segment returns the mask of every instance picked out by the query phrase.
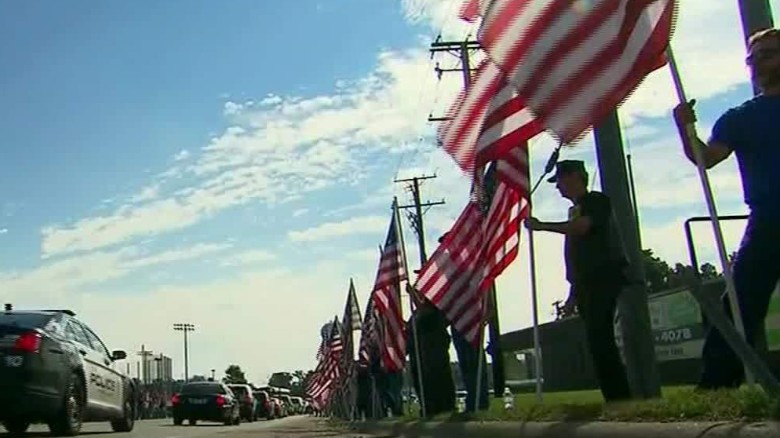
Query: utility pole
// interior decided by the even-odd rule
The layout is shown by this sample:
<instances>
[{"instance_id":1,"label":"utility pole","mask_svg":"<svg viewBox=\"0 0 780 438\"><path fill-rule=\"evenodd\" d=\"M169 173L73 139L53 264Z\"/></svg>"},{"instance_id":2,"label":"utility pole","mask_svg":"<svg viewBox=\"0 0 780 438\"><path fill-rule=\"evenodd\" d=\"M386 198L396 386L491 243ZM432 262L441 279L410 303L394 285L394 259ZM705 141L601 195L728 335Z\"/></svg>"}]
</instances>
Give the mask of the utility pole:
<instances>
[{"instance_id":1,"label":"utility pole","mask_svg":"<svg viewBox=\"0 0 780 438\"><path fill-rule=\"evenodd\" d=\"M439 63L436 64L435 70L440 80L444 72L461 72L463 76L464 89L468 87L471 81L471 67L470 65L471 53L482 49L479 42L475 41L464 41L444 42L437 40L431 44L430 50L432 58L437 52L447 52L457 57L461 60L461 68L446 69L440 68ZM431 115L428 119L429 122L439 122L448 120L448 117L435 117Z\"/></svg>"},{"instance_id":2,"label":"utility pole","mask_svg":"<svg viewBox=\"0 0 780 438\"><path fill-rule=\"evenodd\" d=\"M647 399L661 397L660 378L657 367L648 307L648 293L640 243L640 233L636 217L636 211L631 198L622 137L617 110L615 109L606 116L594 129L597 157L602 190L610 199L616 224L624 246L625 253L630 263L630 274L632 282L620 296L618 305L627 373L632 393L635 397Z\"/></svg>"},{"instance_id":3,"label":"utility pole","mask_svg":"<svg viewBox=\"0 0 780 438\"><path fill-rule=\"evenodd\" d=\"M149 380L148 376L149 374L148 357L151 357L153 354L153 352L145 349L145 345L141 345L141 350L137 354L141 357L142 381L144 384L148 384Z\"/></svg>"},{"instance_id":4,"label":"utility pole","mask_svg":"<svg viewBox=\"0 0 780 438\"><path fill-rule=\"evenodd\" d=\"M395 183L410 183L408 189L411 191L414 203L411 205L398 206L399 209L414 209L414 212L407 215L418 238L419 249L421 266L423 266L427 261L423 216L423 207L429 207L446 204L444 200L433 202L429 202L421 203L420 186L421 181L436 178L436 175L428 176L422 176L405 179L396 179Z\"/></svg>"},{"instance_id":5,"label":"utility pole","mask_svg":"<svg viewBox=\"0 0 780 438\"><path fill-rule=\"evenodd\" d=\"M184 347L184 378L186 384L189 376L188 371L188 333L195 330L195 325L188 323L174 323L173 327L175 331L183 331Z\"/></svg>"},{"instance_id":6,"label":"utility pole","mask_svg":"<svg viewBox=\"0 0 780 438\"><path fill-rule=\"evenodd\" d=\"M500 340L500 326L497 305L498 305L495 284L492 283L489 290L488 303L488 333L490 349L490 354L492 358L492 367L494 394L499 397L505 385L504 361ZM467 40L446 42L437 40L430 47L431 56L438 52L447 52L459 58L461 64L460 68L442 69L437 62L435 70L439 78L446 72L461 72L465 90L471 85L471 75L472 71L470 62L472 53L481 50L481 44L477 41L471 41ZM495 184L493 180L495 172L488 172L485 183L486 186ZM434 117L432 115L428 117L428 122L436 122L447 121L448 117ZM478 354L482 354L482 345Z\"/></svg>"}]
</instances>

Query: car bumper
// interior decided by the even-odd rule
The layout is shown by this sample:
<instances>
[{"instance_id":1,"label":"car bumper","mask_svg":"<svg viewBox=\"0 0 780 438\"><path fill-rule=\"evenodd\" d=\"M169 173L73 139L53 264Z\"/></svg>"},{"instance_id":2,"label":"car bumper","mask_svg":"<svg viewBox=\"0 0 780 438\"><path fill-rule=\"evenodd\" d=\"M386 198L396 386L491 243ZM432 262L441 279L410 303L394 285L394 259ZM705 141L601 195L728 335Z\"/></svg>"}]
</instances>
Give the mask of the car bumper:
<instances>
[{"instance_id":1,"label":"car bumper","mask_svg":"<svg viewBox=\"0 0 780 438\"><path fill-rule=\"evenodd\" d=\"M39 391L26 385L18 384L13 385L0 385L0 420L24 417L32 419L36 419L48 417L56 413L60 406L62 400L57 396Z\"/></svg>"},{"instance_id":2,"label":"car bumper","mask_svg":"<svg viewBox=\"0 0 780 438\"><path fill-rule=\"evenodd\" d=\"M232 417L232 408L203 408L203 409L187 407L175 407L173 410L173 417L177 419L187 420L188 419L208 421L222 422Z\"/></svg>"}]
</instances>

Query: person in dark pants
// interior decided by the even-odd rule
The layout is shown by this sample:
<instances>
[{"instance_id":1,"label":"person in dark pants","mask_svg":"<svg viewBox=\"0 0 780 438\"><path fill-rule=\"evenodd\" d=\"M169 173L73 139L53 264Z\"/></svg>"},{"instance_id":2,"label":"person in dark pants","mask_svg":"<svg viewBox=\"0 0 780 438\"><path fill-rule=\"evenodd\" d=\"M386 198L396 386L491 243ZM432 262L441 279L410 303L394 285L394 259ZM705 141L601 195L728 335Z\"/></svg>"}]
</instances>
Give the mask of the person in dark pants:
<instances>
[{"instance_id":1,"label":"person in dark pants","mask_svg":"<svg viewBox=\"0 0 780 438\"><path fill-rule=\"evenodd\" d=\"M357 417L360 418L364 416L365 418L370 419L372 415L372 388L370 372L367 365L363 364L358 364L357 375L357 397L356 401L357 405Z\"/></svg>"},{"instance_id":2,"label":"person in dark pants","mask_svg":"<svg viewBox=\"0 0 780 438\"><path fill-rule=\"evenodd\" d=\"M450 340L446 330L447 320L443 313L428 300L419 301L415 312L407 323L407 348L409 355L409 365L416 394L421 394L417 369L417 356L414 346L414 333L411 325L416 322L417 336L420 343L419 350L422 357L420 364L424 389L426 413L428 417L455 410L455 388L452 378L449 353Z\"/></svg>"},{"instance_id":3,"label":"person in dark pants","mask_svg":"<svg viewBox=\"0 0 780 438\"><path fill-rule=\"evenodd\" d=\"M567 222L542 222L533 217L525 221L527 229L565 234L565 262L567 279L571 286L568 303L576 305L583 321L597 378L604 398L607 402L629 399L631 395L626 373L615 339L614 320L618 297L627 282L625 273L627 262L615 222L609 198L602 193L588 190L588 174L582 161L568 160L557 163L556 174L547 181L554 183L562 196L573 203Z\"/></svg>"},{"instance_id":4,"label":"person in dark pants","mask_svg":"<svg viewBox=\"0 0 780 438\"><path fill-rule=\"evenodd\" d=\"M466 399L465 408L466 412L473 412L476 404L477 384L477 376L480 353L482 356L482 368L479 398L479 410L488 410L490 401L489 398L488 377L487 372L488 365L485 357L484 350L478 349L472 344L468 342L464 336L453 326L451 326L452 339L458 358L458 364L466 391Z\"/></svg>"},{"instance_id":5,"label":"person in dark pants","mask_svg":"<svg viewBox=\"0 0 780 438\"><path fill-rule=\"evenodd\" d=\"M772 293L780 279L780 189L780 173L777 168L780 156L780 63L780 29L768 29L754 34L749 38L746 62L750 68L753 79L761 94L726 112L720 116L713 127L710 138L706 145L699 139L689 139L685 132L685 126L696 121L693 109L694 101L678 105L673 112L682 139L684 152L691 162L695 163L694 148L699 149L706 168L711 168L735 153L741 174L744 199L750 210L748 222L732 268L734 285L744 326L747 343L755 348L756 338L762 331ZM712 327L708 333L702 353L703 370L698 387L704 389L738 387L744 379L744 369L739 359L725 341L718 330ZM732 317L728 297L725 293L723 299L727 314Z\"/></svg>"}]
</instances>

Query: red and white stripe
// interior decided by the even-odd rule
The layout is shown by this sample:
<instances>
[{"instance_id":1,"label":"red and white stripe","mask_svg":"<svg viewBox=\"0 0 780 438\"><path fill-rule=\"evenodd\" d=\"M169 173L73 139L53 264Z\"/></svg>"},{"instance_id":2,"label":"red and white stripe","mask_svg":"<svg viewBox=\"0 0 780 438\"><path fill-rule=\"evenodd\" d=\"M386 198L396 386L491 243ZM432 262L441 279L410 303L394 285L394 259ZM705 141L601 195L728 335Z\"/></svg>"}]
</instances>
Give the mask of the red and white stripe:
<instances>
[{"instance_id":1,"label":"red and white stripe","mask_svg":"<svg viewBox=\"0 0 780 438\"><path fill-rule=\"evenodd\" d=\"M318 406L322 406L326 405L334 388L334 384L337 380L340 374L340 370L339 366L344 349L342 340L340 334L339 320L335 320L331 328L331 332L326 347L325 352L315 371L315 375L308 389L308 393L316 402Z\"/></svg>"},{"instance_id":2,"label":"red and white stripe","mask_svg":"<svg viewBox=\"0 0 780 438\"><path fill-rule=\"evenodd\" d=\"M422 269L418 278L416 288L445 314L453 325L469 342L477 343L485 315L484 296L490 284L517 256L519 241L519 226L527 211L526 199L528 191L527 147L525 142L509 151L513 160L503 160L497 164L496 172L497 185L488 211L483 213L477 197L472 198L441 244Z\"/></svg>"},{"instance_id":3,"label":"red and white stripe","mask_svg":"<svg viewBox=\"0 0 780 438\"><path fill-rule=\"evenodd\" d=\"M376 325L377 318L375 314L376 310L373 304L373 297L370 297L368 301L364 316L363 322L361 326L361 335L359 347L359 363L369 366L371 358L371 350L378 345L378 339Z\"/></svg>"},{"instance_id":4,"label":"red and white stripe","mask_svg":"<svg viewBox=\"0 0 780 438\"><path fill-rule=\"evenodd\" d=\"M479 39L491 63L506 74L506 80L523 99L542 125L566 144L574 141L629 96L646 75L665 64L665 52L673 30L676 8L676 0L593 0L587 1L547 0L481 0L479 6L468 8L472 15L477 8L483 19L479 31Z\"/></svg>"},{"instance_id":5,"label":"red and white stripe","mask_svg":"<svg viewBox=\"0 0 780 438\"><path fill-rule=\"evenodd\" d=\"M542 125L536 121L530 111L511 86L507 85L500 70L488 60L484 60L477 69L470 86L461 92L450 108L447 121L440 125L437 135L440 145L451 155L461 169L468 174L474 174L476 169L485 165L490 161L500 159L517 145L528 140L543 130Z\"/></svg>"}]
</instances>

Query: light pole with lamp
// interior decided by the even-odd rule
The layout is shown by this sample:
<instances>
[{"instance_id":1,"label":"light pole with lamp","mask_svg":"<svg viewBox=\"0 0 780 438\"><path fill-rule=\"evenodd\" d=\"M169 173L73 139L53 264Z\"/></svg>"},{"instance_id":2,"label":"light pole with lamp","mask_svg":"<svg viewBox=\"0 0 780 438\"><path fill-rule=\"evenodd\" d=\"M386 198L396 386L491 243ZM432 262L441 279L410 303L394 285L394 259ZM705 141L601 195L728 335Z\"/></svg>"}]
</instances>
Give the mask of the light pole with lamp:
<instances>
[{"instance_id":1,"label":"light pole with lamp","mask_svg":"<svg viewBox=\"0 0 780 438\"><path fill-rule=\"evenodd\" d=\"M175 323L173 326L175 331L182 331L184 336L184 380L186 384L188 381L188 333L195 330L195 325L188 323Z\"/></svg>"}]
</instances>

